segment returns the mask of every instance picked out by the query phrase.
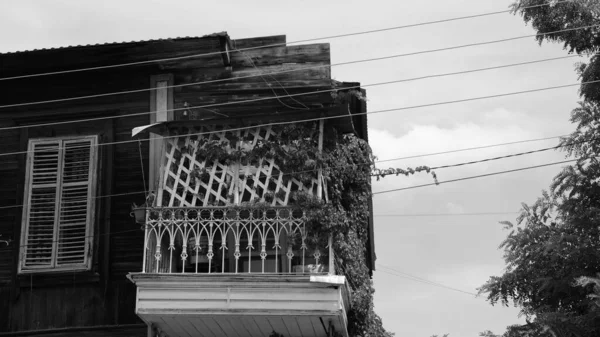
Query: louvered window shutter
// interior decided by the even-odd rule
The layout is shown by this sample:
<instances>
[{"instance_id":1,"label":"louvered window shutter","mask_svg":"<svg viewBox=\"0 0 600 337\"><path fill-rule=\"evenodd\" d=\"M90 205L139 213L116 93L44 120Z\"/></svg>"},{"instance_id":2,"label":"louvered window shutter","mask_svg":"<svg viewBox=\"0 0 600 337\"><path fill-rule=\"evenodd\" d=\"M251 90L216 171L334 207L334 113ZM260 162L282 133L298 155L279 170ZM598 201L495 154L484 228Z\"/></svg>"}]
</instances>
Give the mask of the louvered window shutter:
<instances>
[{"instance_id":1,"label":"louvered window shutter","mask_svg":"<svg viewBox=\"0 0 600 337\"><path fill-rule=\"evenodd\" d=\"M23 220L23 229L20 272L84 269L89 268L93 230L92 230L95 202L96 173L97 169L96 148L97 136L70 138L52 140L30 140L27 168L27 189L25 195L25 206Z\"/></svg>"}]
</instances>

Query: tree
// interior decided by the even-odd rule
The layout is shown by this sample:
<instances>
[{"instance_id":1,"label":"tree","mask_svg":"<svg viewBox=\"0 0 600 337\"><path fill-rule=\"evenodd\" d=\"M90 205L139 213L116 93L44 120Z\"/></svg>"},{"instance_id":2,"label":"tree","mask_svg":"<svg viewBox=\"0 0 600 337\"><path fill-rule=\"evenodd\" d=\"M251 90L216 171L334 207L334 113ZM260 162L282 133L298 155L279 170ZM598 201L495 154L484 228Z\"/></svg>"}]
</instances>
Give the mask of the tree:
<instances>
[{"instance_id":1,"label":"tree","mask_svg":"<svg viewBox=\"0 0 600 337\"><path fill-rule=\"evenodd\" d=\"M582 102L571 113L571 122L576 124L576 131L559 141L567 156L573 156L578 160L574 164L567 166L553 179L548 192L543 192L541 197L531 205L524 204L516 223L505 222L505 227L511 231L501 246L505 252L506 270L503 275L491 277L479 291L487 294L488 301L493 304L499 303L518 306L526 319L527 324L509 326L503 337L577 337L600 336L600 313L598 304L599 280L593 278L600 270L600 153L600 84L587 82L600 80L600 58L592 53L600 52L600 27L594 26L600 24L600 2L593 0L552 1L542 0L521 0L514 3L512 7L515 14L519 14L538 31L538 43L546 41L563 43L568 52L591 56L588 63L579 63L576 68L582 81L581 92ZM587 28L557 33L549 32L578 28Z\"/></svg>"},{"instance_id":2,"label":"tree","mask_svg":"<svg viewBox=\"0 0 600 337\"><path fill-rule=\"evenodd\" d=\"M485 331L480 333L479 336L482 337L502 337L499 335L497 335L492 332L493 331L487 330Z\"/></svg>"}]
</instances>

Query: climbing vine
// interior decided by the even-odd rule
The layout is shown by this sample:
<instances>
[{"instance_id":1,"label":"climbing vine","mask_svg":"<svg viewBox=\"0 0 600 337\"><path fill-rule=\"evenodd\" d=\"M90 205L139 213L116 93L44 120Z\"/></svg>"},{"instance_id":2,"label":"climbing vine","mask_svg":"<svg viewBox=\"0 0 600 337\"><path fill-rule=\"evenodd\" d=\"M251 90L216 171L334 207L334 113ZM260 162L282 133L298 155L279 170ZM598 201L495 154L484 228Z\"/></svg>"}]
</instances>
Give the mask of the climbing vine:
<instances>
[{"instance_id":1,"label":"climbing vine","mask_svg":"<svg viewBox=\"0 0 600 337\"><path fill-rule=\"evenodd\" d=\"M437 175L433 169L428 166L419 166L413 169L409 167L405 169L391 167L387 169L382 169L374 168L372 176L376 177L378 181L388 175L394 175L396 176L403 175L407 176L417 174L415 173L425 172L431 175L436 185L439 185L439 182L437 178Z\"/></svg>"},{"instance_id":2,"label":"climbing vine","mask_svg":"<svg viewBox=\"0 0 600 337\"><path fill-rule=\"evenodd\" d=\"M350 336L392 336L383 328L381 320L373 308L373 288L367 262L367 243L369 239L369 221L371 190L371 177L375 174L378 178L390 174L412 174L423 171L431 172L426 166L405 171L374 171L374 157L367 142L352 135L340 135L334 127L326 126L323 141L323 152L319 151L319 132L318 123L306 123L276 127L272 130L277 136L250 145L251 138L228 137L228 141L218 141L202 140L194 153L198 161L218 161L224 164L258 165L262 157L275 160L281 172L285 172L284 181L293 178L309 185L315 177L315 173L320 166L327 189L327 199L321 200L305 192L296 192L291 194L289 203L304 209L307 217L307 233L310 233L309 241L323 247L327 244L327 238L332 235L335 265L340 273L345 275L352 290L352 302L348 317L348 328ZM252 201L252 207L261 207L268 204L274 192L268 190L263 199ZM192 174L197 179L205 179L208 173L200 169ZM188 148L182 152L192 153L194 149ZM281 336L275 332L272 336Z\"/></svg>"},{"instance_id":3,"label":"climbing vine","mask_svg":"<svg viewBox=\"0 0 600 337\"><path fill-rule=\"evenodd\" d=\"M262 158L271 159L276 158L279 167L282 172L286 172L284 179L294 178L305 184L310 184L318 167L327 162L330 164L324 166L326 176L334 170L354 169L361 167L370 170L370 175L378 180L389 175L402 175L407 176L423 172L431 175L435 183L439 184L436 173L428 166L409 167L404 169L391 167L386 169L376 168L374 164L375 157L371 157L367 160L356 159L348 163L336 162L336 154L341 154L339 150L335 153L325 151L321 154L318 150L318 132L317 123L296 124L279 127L275 127L273 131L279 135L268 140L261 139L254 145L250 144L252 137L239 137L232 135L225 141L210 140L203 138L198 140L198 148L194 154L197 161L218 162L228 165L238 162L242 165L257 165ZM192 171L192 185L196 179L202 180L208 178L210 174L205 167ZM334 129L329 129L333 137L326 137L326 140L337 142L338 136ZM182 153L194 153L193 147L189 146L183 148ZM237 143L241 145L231 146Z\"/></svg>"},{"instance_id":4,"label":"climbing vine","mask_svg":"<svg viewBox=\"0 0 600 337\"><path fill-rule=\"evenodd\" d=\"M380 318L373 310L373 288L367 264L367 243L369 239L369 208L371 193L371 177L375 159L367 142L352 135L337 135L331 128L325 141L322 161L323 175L327 183L328 202L316 201L307 196L298 200L298 204L307 211L308 229L315 232L320 237L326 237L330 233L333 237L335 260L341 273L345 275L350 286L353 290L351 308L348 314L348 331L351 336L383 336L390 335L384 329Z\"/></svg>"}]
</instances>

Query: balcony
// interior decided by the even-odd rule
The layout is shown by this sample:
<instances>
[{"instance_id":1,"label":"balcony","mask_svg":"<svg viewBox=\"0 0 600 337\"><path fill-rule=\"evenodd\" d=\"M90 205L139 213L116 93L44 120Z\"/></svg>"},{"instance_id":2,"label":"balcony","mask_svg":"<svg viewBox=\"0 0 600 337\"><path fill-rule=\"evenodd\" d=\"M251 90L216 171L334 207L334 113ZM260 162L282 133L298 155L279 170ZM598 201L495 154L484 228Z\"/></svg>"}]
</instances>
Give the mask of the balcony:
<instances>
[{"instance_id":1,"label":"balcony","mask_svg":"<svg viewBox=\"0 0 600 337\"><path fill-rule=\"evenodd\" d=\"M138 316L155 329L170 337L183 336L268 336L274 331L286 336L329 336L332 330L347 336L346 319L350 295L344 276L335 274L333 254L326 238L316 238L306 231L306 214L300 209L279 206L245 208L238 206L223 207L161 207L147 210L146 215L143 269L141 273L132 273L128 276L138 287L136 309Z\"/></svg>"}]
</instances>

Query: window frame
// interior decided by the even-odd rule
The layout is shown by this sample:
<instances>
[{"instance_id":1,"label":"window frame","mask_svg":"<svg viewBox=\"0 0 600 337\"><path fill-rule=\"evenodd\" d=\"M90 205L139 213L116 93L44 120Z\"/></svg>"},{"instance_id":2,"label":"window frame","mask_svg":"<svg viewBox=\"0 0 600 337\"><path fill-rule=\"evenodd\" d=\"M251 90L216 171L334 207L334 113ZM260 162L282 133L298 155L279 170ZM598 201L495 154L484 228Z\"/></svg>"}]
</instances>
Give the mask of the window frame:
<instances>
[{"instance_id":1,"label":"window frame","mask_svg":"<svg viewBox=\"0 0 600 337\"><path fill-rule=\"evenodd\" d=\"M29 138L25 163L25 180L23 198L23 204L18 266L18 274L54 273L80 271L88 271L92 269L95 237L95 225L97 221L97 207L96 196L98 185L98 174L100 170L99 155L99 135L75 135L73 136L43 137ZM26 266L27 249L29 232L30 202L33 186L32 177L34 146L48 142L59 142L59 160L57 168L61 180L56 185L56 198L62 197L64 172L63 168L65 159L64 154L65 144L69 142L90 140L90 167L88 184L87 216L84 243L84 263L57 265L58 258L57 249L59 220L55 219L52 240L52 253L50 266ZM59 201L55 207L55 213L59 218L61 207Z\"/></svg>"}]
</instances>

